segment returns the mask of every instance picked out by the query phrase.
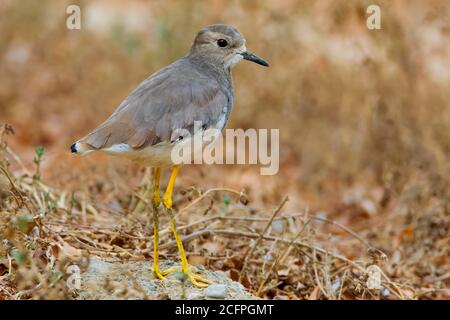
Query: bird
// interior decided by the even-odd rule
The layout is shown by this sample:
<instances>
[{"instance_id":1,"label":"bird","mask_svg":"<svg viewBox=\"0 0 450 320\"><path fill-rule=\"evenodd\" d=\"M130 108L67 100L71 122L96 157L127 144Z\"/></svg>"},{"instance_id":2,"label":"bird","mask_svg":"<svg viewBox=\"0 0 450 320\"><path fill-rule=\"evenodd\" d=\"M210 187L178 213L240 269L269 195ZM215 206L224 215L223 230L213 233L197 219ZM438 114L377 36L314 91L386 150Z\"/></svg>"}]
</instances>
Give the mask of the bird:
<instances>
[{"instance_id":1,"label":"bird","mask_svg":"<svg viewBox=\"0 0 450 320\"><path fill-rule=\"evenodd\" d=\"M172 162L171 152L178 144L185 143L182 136L176 136L177 130L183 129L193 133L194 122L199 120L203 124L201 130L213 129L224 130L233 106L233 86L231 69L243 59L268 67L268 62L247 50L245 38L239 30L234 27L223 24L215 24L204 27L197 33L189 51L185 56L151 75L140 83L120 104L108 119L91 132L71 145L71 152L80 155L84 155L98 152L128 158L137 162L144 166L152 168L151 205L153 213L153 275L160 280L167 280L166 275L181 271L194 286L204 288L213 282L193 272L187 260L185 251L176 226L172 205L172 197L174 185L182 164ZM158 251L159 209L161 205L168 214L171 228L176 242L182 266L174 266L164 271L159 268ZM161 173L162 169L171 169L171 174L162 199L160 195Z\"/></svg>"}]
</instances>

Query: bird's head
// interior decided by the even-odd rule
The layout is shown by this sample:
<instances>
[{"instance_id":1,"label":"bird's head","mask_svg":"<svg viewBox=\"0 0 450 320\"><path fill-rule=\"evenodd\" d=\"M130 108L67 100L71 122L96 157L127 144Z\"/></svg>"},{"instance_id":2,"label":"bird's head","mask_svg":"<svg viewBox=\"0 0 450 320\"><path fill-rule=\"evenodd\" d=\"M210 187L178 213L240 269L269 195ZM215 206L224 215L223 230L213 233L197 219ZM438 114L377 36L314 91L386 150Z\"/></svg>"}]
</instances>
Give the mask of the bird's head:
<instances>
[{"instance_id":1,"label":"bird's head","mask_svg":"<svg viewBox=\"0 0 450 320\"><path fill-rule=\"evenodd\" d=\"M243 59L248 60L267 67L270 65L265 60L247 51L245 44L246 41L242 34L235 28L227 25L219 24L215 24L206 27L197 33L190 54L197 56L206 61L215 65L223 66L225 69L231 68Z\"/></svg>"}]
</instances>

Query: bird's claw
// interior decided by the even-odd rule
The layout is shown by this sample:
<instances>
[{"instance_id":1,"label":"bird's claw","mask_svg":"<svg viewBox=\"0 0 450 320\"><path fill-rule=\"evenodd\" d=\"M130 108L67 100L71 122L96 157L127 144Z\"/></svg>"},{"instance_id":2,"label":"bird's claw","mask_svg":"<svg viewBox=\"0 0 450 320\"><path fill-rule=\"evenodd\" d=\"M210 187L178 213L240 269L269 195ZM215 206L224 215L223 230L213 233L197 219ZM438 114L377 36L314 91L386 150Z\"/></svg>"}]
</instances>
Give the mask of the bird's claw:
<instances>
[{"instance_id":1,"label":"bird's claw","mask_svg":"<svg viewBox=\"0 0 450 320\"><path fill-rule=\"evenodd\" d=\"M164 272L162 272L158 269L153 269L152 272L154 276L160 280L167 280L166 276L165 278L163 273Z\"/></svg>"},{"instance_id":2,"label":"bird's claw","mask_svg":"<svg viewBox=\"0 0 450 320\"><path fill-rule=\"evenodd\" d=\"M196 274L192 271L190 267L187 268L187 270L183 271L183 268L178 266L174 266L160 272L161 276L165 279L164 275L165 276L171 273L177 272L182 274L195 286L200 288L204 288L208 287L208 285L212 283L211 281Z\"/></svg>"}]
</instances>

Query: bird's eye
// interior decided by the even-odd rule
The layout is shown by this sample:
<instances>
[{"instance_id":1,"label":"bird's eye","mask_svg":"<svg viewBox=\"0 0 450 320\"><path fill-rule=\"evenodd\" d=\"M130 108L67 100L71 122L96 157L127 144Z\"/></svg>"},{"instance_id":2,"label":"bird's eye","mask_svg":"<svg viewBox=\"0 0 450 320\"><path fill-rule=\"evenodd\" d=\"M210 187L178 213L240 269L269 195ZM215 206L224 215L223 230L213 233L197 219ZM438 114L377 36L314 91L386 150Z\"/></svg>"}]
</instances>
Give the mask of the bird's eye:
<instances>
[{"instance_id":1,"label":"bird's eye","mask_svg":"<svg viewBox=\"0 0 450 320\"><path fill-rule=\"evenodd\" d=\"M228 43L225 39L220 39L217 41L217 45L220 47L225 47L229 44Z\"/></svg>"}]
</instances>

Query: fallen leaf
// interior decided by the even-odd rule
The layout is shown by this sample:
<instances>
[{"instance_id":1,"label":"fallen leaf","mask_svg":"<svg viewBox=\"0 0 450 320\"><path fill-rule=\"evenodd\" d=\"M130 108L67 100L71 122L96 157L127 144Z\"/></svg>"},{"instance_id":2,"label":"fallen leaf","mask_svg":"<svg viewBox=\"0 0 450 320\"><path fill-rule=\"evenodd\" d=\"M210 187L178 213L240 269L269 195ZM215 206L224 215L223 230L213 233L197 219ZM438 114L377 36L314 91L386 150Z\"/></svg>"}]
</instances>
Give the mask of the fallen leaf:
<instances>
[{"instance_id":1,"label":"fallen leaf","mask_svg":"<svg viewBox=\"0 0 450 320\"><path fill-rule=\"evenodd\" d=\"M77 259L81 258L82 254L82 251L72 246L66 242L61 243L63 244L59 244L59 248L61 249L61 254L62 254L70 259L76 260Z\"/></svg>"},{"instance_id":2,"label":"fallen leaf","mask_svg":"<svg viewBox=\"0 0 450 320\"><path fill-rule=\"evenodd\" d=\"M320 290L321 289L317 286L312 292L309 297L308 300L318 300Z\"/></svg>"}]
</instances>

